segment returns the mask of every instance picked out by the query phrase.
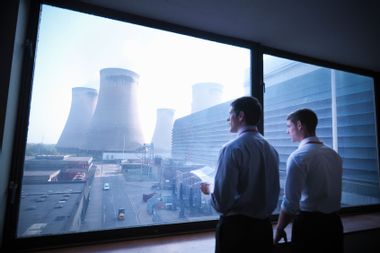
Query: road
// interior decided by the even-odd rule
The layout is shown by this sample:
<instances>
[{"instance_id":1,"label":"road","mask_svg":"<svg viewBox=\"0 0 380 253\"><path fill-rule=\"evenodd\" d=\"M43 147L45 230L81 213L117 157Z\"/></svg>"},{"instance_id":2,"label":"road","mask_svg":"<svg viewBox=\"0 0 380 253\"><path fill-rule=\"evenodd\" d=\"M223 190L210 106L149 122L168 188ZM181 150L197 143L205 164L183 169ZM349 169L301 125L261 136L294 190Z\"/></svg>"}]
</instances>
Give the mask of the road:
<instances>
[{"instance_id":1,"label":"road","mask_svg":"<svg viewBox=\"0 0 380 253\"><path fill-rule=\"evenodd\" d=\"M208 215L194 216L189 215L181 216L178 208L173 210L163 208L155 210L155 215L149 214L147 210L148 206L142 199L143 194L149 194L153 192L152 185L157 184L158 181L150 180L141 177L137 174L133 175L129 174L127 180L125 175L120 170L119 165L113 164L97 164L97 168L90 192L90 200L85 219L82 223L80 231L91 231L130 227L183 222L187 222L191 220L200 220L216 218ZM125 208L125 220L117 220L118 208ZM172 190L160 190L155 192L161 196L170 196ZM103 190L104 183L109 183L109 190Z\"/></svg>"},{"instance_id":2,"label":"road","mask_svg":"<svg viewBox=\"0 0 380 253\"><path fill-rule=\"evenodd\" d=\"M129 198L129 195L127 191L127 184L122 173L121 173L118 165L112 164L99 164L91 188L89 205L87 211L85 219L82 226L81 231L86 231L110 229L121 227L137 226L138 224L137 216ZM125 220L117 220L118 208L125 208ZM110 185L110 190L104 190L103 186L106 182Z\"/></svg>"}]
</instances>

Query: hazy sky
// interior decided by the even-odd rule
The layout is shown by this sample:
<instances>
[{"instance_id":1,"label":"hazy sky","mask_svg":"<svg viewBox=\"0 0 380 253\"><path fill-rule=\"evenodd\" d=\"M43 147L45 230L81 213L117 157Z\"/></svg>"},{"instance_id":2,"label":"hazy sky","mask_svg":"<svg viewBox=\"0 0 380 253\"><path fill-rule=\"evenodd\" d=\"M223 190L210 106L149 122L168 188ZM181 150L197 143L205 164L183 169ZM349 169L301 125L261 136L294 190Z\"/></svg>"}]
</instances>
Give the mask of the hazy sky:
<instances>
[{"instance_id":1,"label":"hazy sky","mask_svg":"<svg viewBox=\"0 0 380 253\"><path fill-rule=\"evenodd\" d=\"M99 71L104 68L116 67L129 69L139 74L139 94L141 122L146 141L150 143L155 125L157 108L175 108L175 119L191 113L191 88L194 83L203 82L216 82L224 85L224 101L243 95L244 91L243 87L250 64L250 50L154 29L48 6L44 6L42 10L36 56L31 111L28 136L28 142L41 143L56 143L64 127L70 109L72 88L81 86L99 89Z\"/></svg>"}]
</instances>

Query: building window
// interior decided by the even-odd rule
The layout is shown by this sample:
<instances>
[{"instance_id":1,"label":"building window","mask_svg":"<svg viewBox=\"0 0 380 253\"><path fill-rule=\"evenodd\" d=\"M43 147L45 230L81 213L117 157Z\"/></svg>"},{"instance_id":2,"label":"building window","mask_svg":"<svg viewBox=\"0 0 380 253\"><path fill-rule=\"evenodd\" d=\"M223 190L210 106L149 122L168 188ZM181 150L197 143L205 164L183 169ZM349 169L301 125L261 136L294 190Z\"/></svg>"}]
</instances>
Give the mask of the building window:
<instances>
[{"instance_id":1,"label":"building window","mask_svg":"<svg viewBox=\"0 0 380 253\"><path fill-rule=\"evenodd\" d=\"M343 166L342 207L378 204L380 203L378 151L374 96L374 82L372 78L365 76L290 60L268 55L264 55L264 79L266 87L264 97L265 110L264 127L266 136L279 152L280 156L281 185L283 189L285 174L285 163L290 153L296 149L298 143L292 143L286 133L286 116L294 110L302 108L309 108L315 111L320 119L317 129L317 134L325 144L331 147L339 153L343 159Z\"/></svg>"},{"instance_id":2,"label":"building window","mask_svg":"<svg viewBox=\"0 0 380 253\"><path fill-rule=\"evenodd\" d=\"M50 6L42 5L35 62L32 94L17 232L18 238L150 226L208 220L214 220L217 216L210 206L207 197L200 194L199 185L204 175L209 176L213 173L218 152L222 144L234 137L228 130L227 116L231 99L251 94L250 61L251 53L249 49L192 37Z\"/></svg>"}]
</instances>

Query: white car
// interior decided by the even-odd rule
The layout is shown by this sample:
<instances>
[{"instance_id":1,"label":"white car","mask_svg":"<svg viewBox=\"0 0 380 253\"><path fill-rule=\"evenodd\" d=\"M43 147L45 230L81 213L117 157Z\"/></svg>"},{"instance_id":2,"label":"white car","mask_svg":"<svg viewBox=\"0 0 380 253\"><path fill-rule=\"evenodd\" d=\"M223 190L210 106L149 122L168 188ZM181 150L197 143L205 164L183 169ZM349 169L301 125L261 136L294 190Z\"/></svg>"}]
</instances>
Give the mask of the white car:
<instances>
[{"instance_id":1,"label":"white car","mask_svg":"<svg viewBox=\"0 0 380 253\"><path fill-rule=\"evenodd\" d=\"M103 190L109 190L110 188L110 187L109 183L104 183Z\"/></svg>"}]
</instances>

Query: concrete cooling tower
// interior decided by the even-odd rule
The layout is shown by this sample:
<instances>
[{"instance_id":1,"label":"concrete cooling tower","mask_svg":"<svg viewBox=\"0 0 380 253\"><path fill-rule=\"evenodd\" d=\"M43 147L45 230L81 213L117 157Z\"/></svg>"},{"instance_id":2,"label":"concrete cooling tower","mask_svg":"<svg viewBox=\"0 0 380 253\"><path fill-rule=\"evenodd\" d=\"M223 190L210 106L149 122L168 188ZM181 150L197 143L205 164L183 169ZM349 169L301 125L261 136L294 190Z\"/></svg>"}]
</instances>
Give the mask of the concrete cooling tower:
<instances>
[{"instance_id":1,"label":"concrete cooling tower","mask_svg":"<svg viewBox=\"0 0 380 253\"><path fill-rule=\"evenodd\" d=\"M223 85L216 83L197 83L192 86L192 113L203 110L212 106L222 103Z\"/></svg>"},{"instance_id":2,"label":"concrete cooling tower","mask_svg":"<svg viewBox=\"0 0 380 253\"><path fill-rule=\"evenodd\" d=\"M251 94L251 69L246 69L244 75L244 95L250 96Z\"/></svg>"},{"instance_id":3,"label":"concrete cooling tower","mask_svg":"<svg viewBox=\"0 0 380 253\"><path fill-rule=\"evenodd\" d=\"M85 140L84 138L89 128L92 116L93 116L95 108L97 101L97 93L96 89L81 87L72 88L72 98L70 111L64 128L58 141L56 145L57 149L64 151L74 151L80 149L83 144Z\"/></svg>"},{"instance_id":4,"label":"concrete cooling tower","mask_svg":"<svg viewBox=\"0 0 380 253\"><path fill-rule=\"evenodd\" d=\"M83 148L87 150L98 151L121 152L129 152L134 151L143 145L144 141L142 130L140 125L138 105L138 74L126 69L114 68L105 68L100 71L100 84L98 101L94 115L92 119L89 131L86 137L86 142Z\"/></svg>"},{"instance_id":5,"label":"concrete cooling tower","mask_svg":"<svg viewBox=\"0 0 380 253\"><path fill-rule=\"evenodd\" d=\"M157 117L156 124L152 140L152 142L154 146L155 153L169 153L171 152L172 138L172 130L174 122L174 114L175 110L166 108L161 108L157 109Z\"/></svg>"}]
</instances>

